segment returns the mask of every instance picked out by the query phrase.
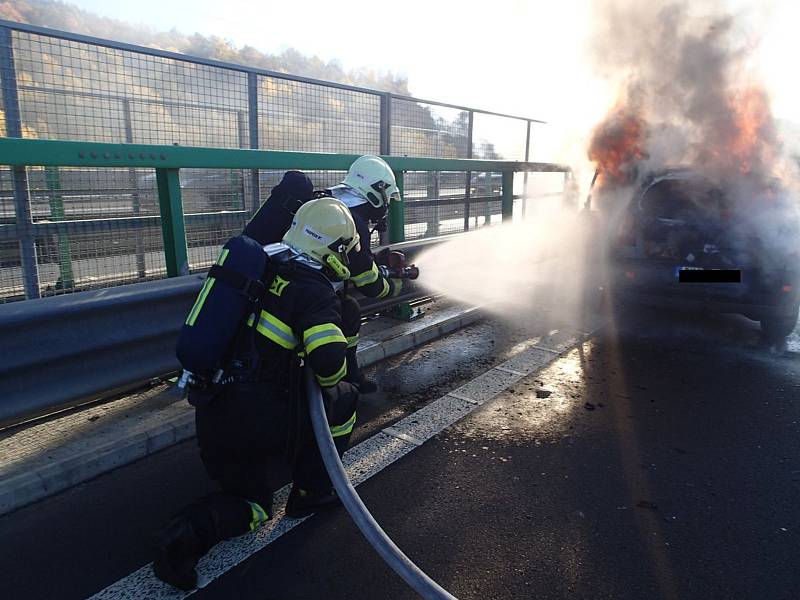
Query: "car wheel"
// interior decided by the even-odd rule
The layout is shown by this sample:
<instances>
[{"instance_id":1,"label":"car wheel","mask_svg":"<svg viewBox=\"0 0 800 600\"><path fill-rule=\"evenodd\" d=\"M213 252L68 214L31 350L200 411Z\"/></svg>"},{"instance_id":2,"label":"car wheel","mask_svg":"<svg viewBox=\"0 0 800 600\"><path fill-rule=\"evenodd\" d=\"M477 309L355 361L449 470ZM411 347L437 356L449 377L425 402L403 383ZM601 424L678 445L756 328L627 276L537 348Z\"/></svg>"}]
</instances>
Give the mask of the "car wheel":
<instances>
[{"instance_id":1,"label":"car wheel","mask_svg":"<svg viewBox=\"0 0 800 600\"><path fill-rule=\"evenodd\" d=\"M762 331L769 342L774 343L782 342L794 329L798 320L798 305L796 305L790 315L782 316L773 316L762 318L760 322Z\"/></svg>"}]
</instances>

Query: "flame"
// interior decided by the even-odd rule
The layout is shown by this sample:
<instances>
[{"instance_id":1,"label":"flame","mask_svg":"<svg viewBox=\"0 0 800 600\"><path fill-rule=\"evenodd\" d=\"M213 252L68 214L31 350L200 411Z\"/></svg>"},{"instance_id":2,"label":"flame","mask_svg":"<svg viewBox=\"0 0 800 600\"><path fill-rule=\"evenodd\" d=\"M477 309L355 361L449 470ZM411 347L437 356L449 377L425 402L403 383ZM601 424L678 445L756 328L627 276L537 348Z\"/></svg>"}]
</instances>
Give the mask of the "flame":
<instances>
[{"instance_id":1,"label":"flame","mask_svg":"<svg viewBox=\"0 0 800 600\"><path fill-rule=\"evenodd\" d=\"M734 165L741 174L751 174L754 169L773 163L776 157L776 149L774 145L773 122L768 95L764 89L759 87L750 87L743 90L730 101L729 107L735 123L734 134L730 143L730 152L737 164Z\"/></svg>"},{"instance_id":2,"label":"flame","mask_svg":"<svg viewBox=\"0 0 800 600\"><path fill-rule=\"evenodd\" d=\"M645 157L644 146L646 130L646 123L634 109L620 102L612 110L603 122L598 125L593 132L588 154L590 160L596 164L603 185L612 184L623 184L629 182L636 164Z\"/></svg>"}]
</instances>

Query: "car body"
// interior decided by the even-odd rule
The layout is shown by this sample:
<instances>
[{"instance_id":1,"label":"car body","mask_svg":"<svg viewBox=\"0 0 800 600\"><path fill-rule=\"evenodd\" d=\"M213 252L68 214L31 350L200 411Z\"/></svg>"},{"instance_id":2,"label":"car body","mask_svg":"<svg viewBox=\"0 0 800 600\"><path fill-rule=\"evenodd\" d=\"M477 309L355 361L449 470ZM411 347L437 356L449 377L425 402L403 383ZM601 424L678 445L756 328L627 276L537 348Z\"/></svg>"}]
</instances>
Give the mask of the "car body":
<instances>
[{"instance_id":1,"label":"car body","mask_svg":"<svg viewBox=\"0 0 800 600\"><path fill-rule=\"evenodd\" d=\"M608 286L616 298L637 298L651 304L690 307L716 312L739 313L761 322L764 333L773 341L781 340L793 330L797 320L800 301L800 281L796 248L799 227L793 212L782 212L776 203L753 202L751 210L743 211L731 202L721 187L689 168L675 168L652 173L642 178L618 217L608 223ZM772 213L774 226L761 227Z\"/></svg>"}]
</instances>

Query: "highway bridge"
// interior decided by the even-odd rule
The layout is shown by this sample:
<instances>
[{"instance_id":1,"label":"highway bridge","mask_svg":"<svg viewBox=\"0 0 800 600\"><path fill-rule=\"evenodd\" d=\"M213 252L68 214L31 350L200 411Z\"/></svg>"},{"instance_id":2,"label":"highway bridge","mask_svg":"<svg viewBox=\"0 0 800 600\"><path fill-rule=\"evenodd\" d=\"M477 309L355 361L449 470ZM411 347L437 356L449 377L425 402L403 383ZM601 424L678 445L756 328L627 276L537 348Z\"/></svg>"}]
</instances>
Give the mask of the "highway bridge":
<instances>
[{"instance_id":1,"label":"highway bridge","mask_svg":"<svg viewBox=\"0 0 800 600\"><path fill-rule=\"evenodd\" d=\"M302 168L321 186L334 184L359 152L382 153L403 184L405 201L391 206L388 232L372 241L414 255L476 229L524 222L525 212L552 200L572 211L568 166L530 160L531 131L537 121L308 80L4 22L0 24L0 56L6 136L0 140L0 395L0 588L3 598L179 598L188 595L162 584L152 575L153 532L185 504L214 489L198 460L192 409L176 392L175 335L221 243L238 232L285 169ZM557 289L531 288L525 310L512 315L414 287L392 302L361 302L364 325L359 357L380 390L363 398L353 442L344 460L348 475L372 514L398 546L434 580L460 600L492 598L796 598L800 592L800 401L800 334L792 332L782 353L766 345L757 324L740 315L708 315L586 296L566 318ZM300 520L285 517L286 486L277 493L275 519L251 533L219 545L201 562L199 598L306 599L418 598L376 554L341 507ZM102 63L108 78L153 82L165 72L192 73L215 94L188 89L182 98L149 96L102 83L88 90L51 75L79 66L68 61ZM521 134L502 159L473 156L476 130L495 119L518 121ZM353 106L338 112L311 111L327 137L348 140L325 147L309 133L303 107L327 96ZM282 484L289 484L285 465L274 464ZM273 98L266 81L287 83ZM43 54L65 64L45 69ZM240 86L236 94L223 95L224 86Z\"/></svg>"}]
</instances>

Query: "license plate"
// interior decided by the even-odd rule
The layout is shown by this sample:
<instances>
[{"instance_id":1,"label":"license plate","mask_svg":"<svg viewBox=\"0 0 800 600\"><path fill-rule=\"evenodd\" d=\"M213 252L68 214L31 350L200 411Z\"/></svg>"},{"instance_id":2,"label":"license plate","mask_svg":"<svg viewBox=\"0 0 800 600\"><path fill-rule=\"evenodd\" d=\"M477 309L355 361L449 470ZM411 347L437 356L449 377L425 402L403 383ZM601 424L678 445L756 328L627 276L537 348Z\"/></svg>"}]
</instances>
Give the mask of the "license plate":
<instances>
[{"instance_id":1,"label":"license plate","mask_svg":"<svg viewBox=\"0 0 800 600\"><path fill-rule=\"evenodd\" d=\"M700 267L684 266L678 266L675 270L675 277L681 283L741 283L741 270L737 269L705 269Z\"/></svg>"}]
</instances>

